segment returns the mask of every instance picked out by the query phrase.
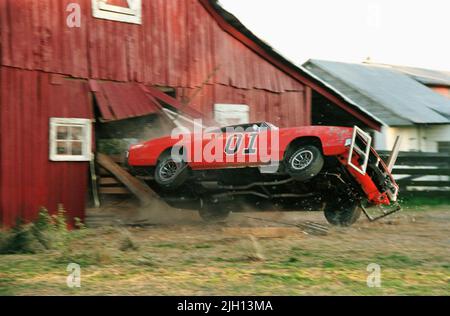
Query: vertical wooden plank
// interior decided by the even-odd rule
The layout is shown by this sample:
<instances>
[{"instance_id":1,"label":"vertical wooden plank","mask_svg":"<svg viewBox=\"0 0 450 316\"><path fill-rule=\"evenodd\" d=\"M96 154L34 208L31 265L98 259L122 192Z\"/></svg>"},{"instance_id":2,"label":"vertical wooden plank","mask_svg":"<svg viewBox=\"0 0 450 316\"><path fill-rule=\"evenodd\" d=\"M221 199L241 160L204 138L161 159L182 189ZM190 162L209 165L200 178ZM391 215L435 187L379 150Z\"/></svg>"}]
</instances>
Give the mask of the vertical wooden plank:
<instances>
[{"instance_id":1,"label":"vertical wooden plank","mask_svg":"<svg viewBox=\"0 0 450 316\"><path fill-rule=\"evenodd\" d=\"M0 49L0 64L7 65L11 65L12 62L11 57L11 50L12 46L11 39L11 32L10 28L11 26L10 19L10 15L9 0L0 0L0 44L1 42Z\"/></svg>"},{"instance_id":2,"label":"vertical wooden plank","mask_svg":"<svg viewBox=\"0 0 450 316\"><path fill-rule=\"evenodd\" d=\"M312 104L312 91L310 87L308 85L305 90L305 113L304 118L303 125L311 125L312 119L312 108L311 110Z\"/></svg>"}]
</instances>

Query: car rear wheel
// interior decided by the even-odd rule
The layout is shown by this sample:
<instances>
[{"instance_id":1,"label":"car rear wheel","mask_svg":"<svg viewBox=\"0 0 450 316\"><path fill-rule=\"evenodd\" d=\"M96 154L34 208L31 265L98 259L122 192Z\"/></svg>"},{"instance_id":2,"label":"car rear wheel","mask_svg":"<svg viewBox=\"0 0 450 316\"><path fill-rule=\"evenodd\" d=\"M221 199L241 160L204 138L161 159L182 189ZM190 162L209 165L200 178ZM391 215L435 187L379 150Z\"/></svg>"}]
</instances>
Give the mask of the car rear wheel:
<instances>
[{"instance_id":1,"label":"car rear wheel","mask_svg":"<svg viewBox=\"0 0 450 316\"><path fill-rule=\"evenodd\" d=\"M350 201L327 202L324 209L324 213L325 217L330 224L337 226L341 226L346 227L350 226L356 222L359 218L361 214L361 209L356 201L352 201L348 200Z\"/></svg>"},{"instance_id":2,"label":"car rear wheel","mask_svg":"<svg viewBox=\"0 0 450 316\"><path fill-rule=\"evenodd\" d=\"M298 147L289 154L286 161L286 168L289 175L298 181L306 181L311 179L317 175L321 171L324 164L324 160L323 156L321 152L317 147L310 145L307 145Z\"/></svg>"},{"instance_id":3,"label":"car rear wheel","mask_svg":"<svg viewBox=\"0 0 450 316\"><path fill-rule=\"evenodd\" d=\"M173 189L180 186L188 179L189 175L189 170L186 162L180 159L176 160L171 157L170 153L163 155L159 160L157 165L155 169L155 180L161 187Z\"/></svg>"},{"instance_id":4,"label":"car rear wheel","mask_svg":"<svg viewBox=\"0 0 450 316\"><path fill-rule=\"evenodd\" d=\"M230 205L229 205L225 203L215 203L209 202L211 201L205 202L203 201L201 208L199 210L199 214L203 221L210 223L213 223L222 222L226 220L231 212L231 210Z\"/></svg>"}]
</instances>

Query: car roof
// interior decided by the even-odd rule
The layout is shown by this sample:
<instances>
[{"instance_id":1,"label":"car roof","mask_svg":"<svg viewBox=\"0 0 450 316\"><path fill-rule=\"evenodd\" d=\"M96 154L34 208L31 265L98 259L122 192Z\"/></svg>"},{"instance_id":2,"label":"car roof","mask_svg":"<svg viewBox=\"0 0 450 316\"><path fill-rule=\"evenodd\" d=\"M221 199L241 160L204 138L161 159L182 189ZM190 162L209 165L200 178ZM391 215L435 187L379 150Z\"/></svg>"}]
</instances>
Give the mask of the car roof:
<instances>
[{"instance_id":1,"label":"car roof","mask_svg":"<svg viewBox=\"0 0 450 316\"><path fill-rule=\"evenodd\" d=\"M232 128L242 127L246 127L254 125L262 126L261 125L269 126L273 125L267 122L263 121L258 121L260 122L252 122L239 124L226 126L221 127L221 129Z\"/></svg>"}]
</instances>

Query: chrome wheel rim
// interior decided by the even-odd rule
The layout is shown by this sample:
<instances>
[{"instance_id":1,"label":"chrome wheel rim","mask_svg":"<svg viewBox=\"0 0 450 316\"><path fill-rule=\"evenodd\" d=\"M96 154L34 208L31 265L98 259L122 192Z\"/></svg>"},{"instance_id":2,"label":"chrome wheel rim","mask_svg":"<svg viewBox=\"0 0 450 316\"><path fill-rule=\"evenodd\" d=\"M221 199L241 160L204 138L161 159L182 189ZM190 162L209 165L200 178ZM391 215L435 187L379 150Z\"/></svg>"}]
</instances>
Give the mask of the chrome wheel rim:
<instances>
[{"instance_id":1,"label":"chrome wheel rim","mask_svg":"<svg viewBox=\"0 0 450 316\"><path fill-rule=\"evenodd\" d=\"M297 153L292 157L291 161L291 165L293 169L298 170L302 170L309 166L312 163L314 156L312 152L308 150L302 150Z\"/></svg>"},{"instance_id":2,"label":"chrome wheel rim","mask_svg":"<svg viewBox=\"0 0 450 316\"><path fill-rule=\"evenodd\" d=\"M174 160L170 159L171 160L167 160L161 167L159 171L159 175L162 180L165 181L171 180L177 173L178 171L178 166L176 162Z\"/></svg>"}]
</instances>

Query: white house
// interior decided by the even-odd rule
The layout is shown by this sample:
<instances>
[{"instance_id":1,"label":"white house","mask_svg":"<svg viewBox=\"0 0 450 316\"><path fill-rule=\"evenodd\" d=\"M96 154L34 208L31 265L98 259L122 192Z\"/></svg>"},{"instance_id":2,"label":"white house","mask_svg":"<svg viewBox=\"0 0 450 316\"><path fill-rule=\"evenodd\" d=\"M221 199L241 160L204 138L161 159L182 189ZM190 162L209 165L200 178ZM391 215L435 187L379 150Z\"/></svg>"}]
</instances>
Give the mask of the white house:
<instances>
[{"instance_id":1,"label":"white house","mask_svg":"<svg viewBox=\"0 0 450 316\"><path fill-rule=\"evenodd\" d=\"M302 66L309 72L384 123L381 132L374 131L374 142L377 150L391 150L397 135L402 136L401 151L446 152L450 152L450 99L443 96L404 72L387 65L345 63L319 60L309 60Z\"/></svg>"}]
</instances>

